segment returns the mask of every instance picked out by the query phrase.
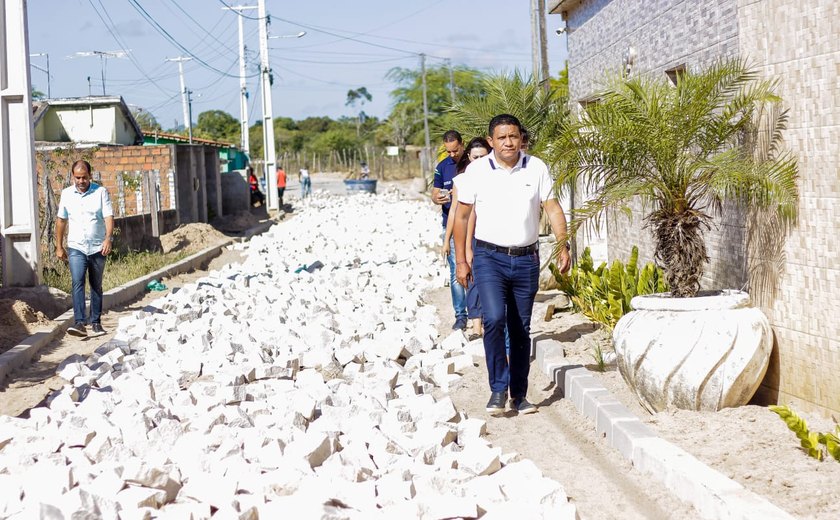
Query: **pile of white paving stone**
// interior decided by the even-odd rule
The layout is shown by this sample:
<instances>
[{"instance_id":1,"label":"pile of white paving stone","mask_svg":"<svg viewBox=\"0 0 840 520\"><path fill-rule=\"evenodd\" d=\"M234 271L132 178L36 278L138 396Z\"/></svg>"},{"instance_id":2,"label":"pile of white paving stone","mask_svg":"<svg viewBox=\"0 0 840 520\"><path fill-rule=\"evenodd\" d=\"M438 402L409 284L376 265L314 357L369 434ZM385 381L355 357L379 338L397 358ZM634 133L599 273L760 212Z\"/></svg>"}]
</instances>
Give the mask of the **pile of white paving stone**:
<instances>
[{"instance_id":1,"label":"pile of white paving stone","mask_svg":"<svg viewBox=\"0 0 840 520\"><path fill-rule=\"evenodd\" d=\"M575 510L560 484L543 476L534 463L505 453L485 440L486 422L457 411L445 390L474 364L462 334L455 333L436 345L435 309L423 302L422 293L444 277L442 262L431 247L439 241L439 214L427 204L402 199L396 191L378 195L334 196L315 194L296 217L241 245L247 255L242 264L230 265L172 293L121 321L115 337L86 359L75 356L59 366L59 375L70 383L52 394L46 407L32 408L29 419L0 417L0 518L89 519L209 518L230 519L325 518L575 518Z\"/></svg>"}]
</instances>

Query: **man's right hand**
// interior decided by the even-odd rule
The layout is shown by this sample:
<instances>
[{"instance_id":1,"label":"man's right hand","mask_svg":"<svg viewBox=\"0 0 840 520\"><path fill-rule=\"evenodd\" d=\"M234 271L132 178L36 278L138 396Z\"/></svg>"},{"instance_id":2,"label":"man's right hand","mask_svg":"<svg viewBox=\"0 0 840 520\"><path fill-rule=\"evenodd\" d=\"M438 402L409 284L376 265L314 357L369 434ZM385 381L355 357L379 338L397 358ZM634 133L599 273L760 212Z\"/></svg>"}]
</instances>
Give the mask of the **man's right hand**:
<instances>
[{"instance_id":1,"label":"man's right hand","mask_svg":"<svg viewBox=\"0 0 840 520\"><path fill-rule=\"evenodd\" d=\"M438 205L442 205L449 202L449 197L446 192L442 192L439 188L435 188L432 193L432 202Z\"/></svg>"},{"instance_id":2,"label":"man's right hand","mask_svg":"<svg viewBox=\"0 0 840 520\"><path fill-rule=\"evenodd\" d=\"M68 262L68 258L66 250L61 246L56 246L55 253L56 251L56 257L63 262L66 263Z\"/></svg>"},{"instance_id":3,"label":"man's right hand","mask_svg":"<svg viewBox=\"0 0 840 520\"><path fill-rule=\"evenodd\" d=\"M462 287L467 287L472 281L472 277L471 268L469 264L465 262L459 262L456 266L456 278L459 283Z\"/></svg>"}]
</instances>

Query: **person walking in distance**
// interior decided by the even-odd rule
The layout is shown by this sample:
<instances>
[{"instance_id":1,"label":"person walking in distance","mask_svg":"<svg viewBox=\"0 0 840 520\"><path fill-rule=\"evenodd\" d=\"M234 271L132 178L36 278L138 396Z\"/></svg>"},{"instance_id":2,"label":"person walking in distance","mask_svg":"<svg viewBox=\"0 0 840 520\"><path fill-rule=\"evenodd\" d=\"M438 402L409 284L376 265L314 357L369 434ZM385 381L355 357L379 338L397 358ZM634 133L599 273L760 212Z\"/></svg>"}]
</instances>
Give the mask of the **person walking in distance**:
<instances>
[{"instance_id":1,"label":"person walking in distance","mask_svg":"<svg viewBox=\"0 0 840 520\"><path fill-rule=\"evenodd\" d=\"M566 244L567 234L565 215L556 197L551 176L545 163L540 159L520 152L522 125L514 115L502 114L491 118L488 133L493 152L469 165L465 173L455 179L459 203L454 219L456 274L460 283L466 286L472 278L473 269L480 297L484 322L484 348L491 394L485 410L492 414L504 413L509 395L511 409L521 414L534 413L537 407L527 400L528 380L530 365L530 320L539 277L538 227L541 207L545 210L558 243ZM466 241L469 216L473 209L476 213L474 257L472 267L466 260ZM569 270L571 259L567 247L559 247L556 264L561 272ZM509 361L505 355L504 327L508 328L510 339Z\"/></svg>"},{"instance_id":2,"label":"person walking in distance","mask_svg":"<svg viewBox=\"0 0 840 520\"><path fill-rule=\"evenodd\" d=\"M283 211L284 207L283 196L286 188L287 182L287 176L284 170L281 165L278 165L276 172L276 180L278 197L279 205L279 209Z\"/></svg>"},{"instance_id":3,"label":"person walking in distance","mask_svg":"<svg viewBox=\"0 0 840 520\"><path fill-rule=\"evenodd\" d=\"M106 334L101 325L102 302L103 298L102 283L106 260L112 249L112 239L114 224L112 204L107 189L92 181L92 170L88 161L78 160L71 166L72 184L61 192L56 224L56 257L69 265L71 275L74 324L68 328L68 333L77 337L100 336ZM86 274L90 284L90 313L86 317L85 284ZM65 235L67 233L67 249L63 248ZM92 331L88 334L85 323L89 323Z\"/></svg>"},{"instance_id":4,"label":"person walking in distance","mask_svg":"<svg viewBox=\"0 0 840 520\"><path fill-rule=\"evenodd\" d=\"M299 172L299 181L301 188L301 198L305 198L311 194L311 178L310 173L308 169L308 165L305 165Z\"/></svg>"},{"instance_id":5,"label":"person walking in distance","mask_svg":"<svg viewBox=\"0 0 840 520\"><path fill-rule=\"evenodd\" d=\"M463 139L459 132L450 130L443 134L444 146L447 154L446 158L437 164L434 174L433 188L431 196L433 203L441 206L442 212L442 240L446 235L446 231L451 204L451 190L453 186L453 180L457 173L457 166L464 153ZM467 322L466 295L465 288L456 280L455 271L454 242L450 241L449 252L446 256L450 271L450 289L455 316L453 330L466 330Z\"/></svg>"}]
</instances>

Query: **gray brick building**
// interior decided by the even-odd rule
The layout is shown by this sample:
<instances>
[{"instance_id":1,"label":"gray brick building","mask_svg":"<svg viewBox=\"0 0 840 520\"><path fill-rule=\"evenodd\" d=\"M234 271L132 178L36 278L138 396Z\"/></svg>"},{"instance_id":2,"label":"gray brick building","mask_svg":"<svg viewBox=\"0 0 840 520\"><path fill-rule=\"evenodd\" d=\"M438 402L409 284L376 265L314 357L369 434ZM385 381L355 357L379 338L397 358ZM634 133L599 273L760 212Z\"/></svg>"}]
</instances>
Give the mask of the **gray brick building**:
<instances>
[{"instance_id":1,"label":"gray brick building","mask_svg":"<svg viewBox=\"0 0 840 520\"><path fill-rule=\"evenodd\" d=\"M703 289L748 287L773 325L776 340L771 365L757 397L763 402L793 403L799 408L825 412L840 411L840 239L840 82L840 0L548 0L549 11L563 20L568 40L570 95L573 102L586 103L598 90L607 76L629 69L631 74L665 75L681 69L691 70L722 57L744 57L766 76L780 79L778 91L790 113L784 144L797 158L800 170L800 215L798 225L777 246L758 248L754 233L758 229L740 209L729 207L707 238L711 258ZM652 241L641 225L642 209L637 206L632 222L624 217L607 218L606 240L609 259L628 257L631 246L638 245L645 261L652 258ZM761 268L775 263L782 266L781 272Z\"/></svg>"}]
</instances>

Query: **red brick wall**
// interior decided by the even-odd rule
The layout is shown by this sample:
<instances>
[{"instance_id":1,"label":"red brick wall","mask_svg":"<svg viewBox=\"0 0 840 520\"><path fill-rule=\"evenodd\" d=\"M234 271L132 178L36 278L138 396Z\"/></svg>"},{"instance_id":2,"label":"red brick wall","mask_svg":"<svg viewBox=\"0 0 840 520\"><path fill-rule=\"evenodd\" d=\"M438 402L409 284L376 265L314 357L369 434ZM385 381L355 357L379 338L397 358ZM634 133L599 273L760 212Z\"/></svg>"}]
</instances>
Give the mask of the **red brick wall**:
<instances>
[{"instance_id":1,"label":"red brick wall","mask_svg":"<svg viewBox=\"0 0 840 520\"><path fill-rule=\"evenodd\" d=\"M107 189L111 197L116 217L138 215L136 195L133 189L124 189L124 212L119 207L121 180L142 179L136 172L158 170L160 174L161 210L171 209L174 195L170 190L169 171L176 169L173 160L173 145L156 145L152 146L105 146L96 148L78 149L71 147L46 151L38 151L36 155L39 185L39 196L42 205L45 195L42 184L44 171L48 170L51 185L57 202L61 190L70 184L69 169L73 162L79 159L87 159L92 165L94 177ZM144 193L144 200L148 196Z\"/></svg>"}]
</instances>

